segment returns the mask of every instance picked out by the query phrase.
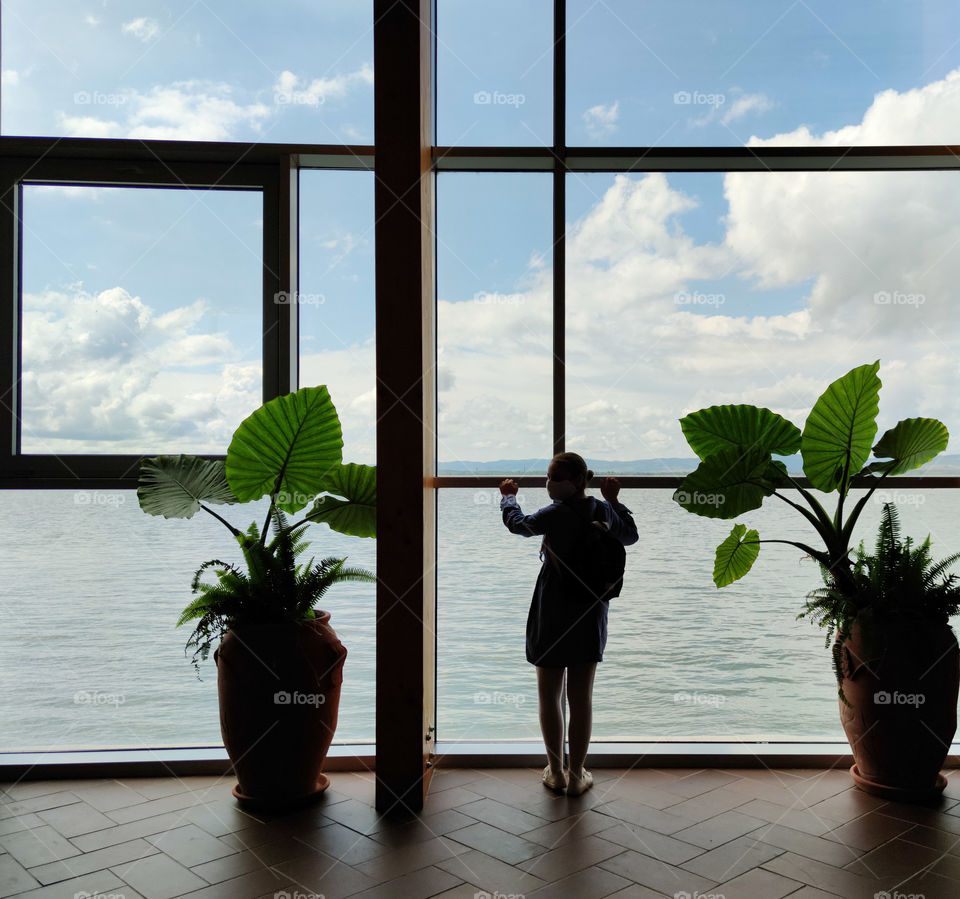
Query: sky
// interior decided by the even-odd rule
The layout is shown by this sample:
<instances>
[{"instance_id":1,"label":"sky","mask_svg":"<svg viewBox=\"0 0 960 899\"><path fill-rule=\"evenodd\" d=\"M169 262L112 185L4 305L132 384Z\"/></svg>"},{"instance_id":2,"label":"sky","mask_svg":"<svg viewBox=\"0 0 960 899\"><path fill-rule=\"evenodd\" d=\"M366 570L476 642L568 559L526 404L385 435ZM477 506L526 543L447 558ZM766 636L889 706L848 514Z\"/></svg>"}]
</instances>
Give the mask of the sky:
<instances>
[{"instance_id":1,"label":"sky","mask_svg":"<svg viewBox=\"0 0 960 899\"><path fill-rule=\"evenodd\" d=\"M933 416L960 428L957 393L958 173L954 172L571 174L567 189L567 448L594 459L635 459L689 455L677 421L684 413L715 403L748 402L773 408L799 425L826 385L854 366L881 359L880 433L902 417ZM257 193L28 187L24 199L24 450L30 452L223 452L237 423L260 403L258 311L262 211ZM573 146L826 146L960 143L960 9L948 2L636 3L569 0L567 18L567 144ZM373 62L369 3L27 2L2 2L0 132L15 134L372 144ZM540 173L441 173L437 178L439 460L549 458L551 446L551 176ZM375 463L373 177L367 172L304 172L301 176L301 382L328 384L344 425L344 460ZM552 142L551 2L438 2L438 144L444 145L543 145Z\"/></svg>"}]
</instances>

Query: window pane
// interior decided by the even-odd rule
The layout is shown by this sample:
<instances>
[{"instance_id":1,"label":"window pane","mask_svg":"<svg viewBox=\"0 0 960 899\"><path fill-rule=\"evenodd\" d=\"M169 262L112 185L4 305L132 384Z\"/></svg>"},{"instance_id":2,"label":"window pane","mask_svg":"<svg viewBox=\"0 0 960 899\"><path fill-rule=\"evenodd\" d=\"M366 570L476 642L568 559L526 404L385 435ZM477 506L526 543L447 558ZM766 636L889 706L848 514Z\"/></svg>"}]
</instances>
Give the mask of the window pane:
<instances>
[{"instance_id":1,"label":"window pane","mask_svg":"<svg viewBox=\"0 0 960 899\"><path fill-rule=\"evenodd\" d=\"M567 448L595 459L628 460L645 473L670 473L690 453L677 421L685 413L715 403L754 403L778 411L799 425L826 385L855 366L881 359L880 434L900 419L919 415L941 418L949 428L960 419L956 360L960 346L957 309L960 257L950 249L960 242L960 226L955 211L960 195L960 181L950 172L856 172L585 175L568 179L567 300Z\"/></svg>"},{"instance_id":2,"label":"window pane","mask_svg":"<svg viewBox=\"0 0 960 899\"><path fill-rule=\"evenodd\" d=\"M552 145L553 61L553 3L548 0L527 0L524 4L500 0L478 3L467 0L437 0L437 143L443 146Z\"/></svg>"},{"instance_id":3,"label":"window pane","mask_svg":"<svg viewBox=\"0 0 960 899\"><path fill-rule=\"evenodd\" d=\"M567 7L567 143L571 145L669 146L762 145L765 141L787 145L868 145L956 143L957 108L956 71L960 65L960 7L948 0L911 4L883 4L882 12L869 0L841 3L819 0L790 4L770 4L762 0L641 4L624 0L569 0Z\"/></svg>"},{"instance_id":4,"label":"window pane","mask_svg":"<svg viewBox=\"0 0 960 899\"><path fill-rule=\"evenodd\" d=\"M239 548L225 527L202 511L192 520L167 520L141 512L135 491L53 491L19 490L0 492L0 507L5 521L28 520L37 524L11 529L0 565L0 577L5 586L0 605L0 703L4 724L0 737L0 751L78 748L139 748L221 744L217 699L216 668L212 656L200 665L201 682L183 649L191 628L175 628L178 616L191 600L190 583L194 571L209 558L241 563ZM354 650L373 640L357 610L373 605L374 584L349 583L330 591L323 606L331 612L331 624L348 650L336 742L373 740L372 676ZM312 525L306 538L365 567L372 567L375 544ZM266 501L218 510L233 524L244 529L254 520L261 524L266 512ZM45 554L42 566L37 564L37 545L56 541L56 552Z\"/></svg>"},{"instance_id":5,"label":"window pane","mask_svg":"<svg viewBox=\"0 0 960 899\"><path fill-rule=\"evenodd\" d=\"M27 0L4 0L2 7L3 101L2 132L6 134L159 139L328 143L373 143L373 95L372 4L338 0L317 4L286 0L268 5L253 1L196 3L191 0L81 5L65 0L37 3Z\"/></svg>"},{"instance_id":6,"label":"window pane","mask_svg":"<svg viewBox=\"0 0 960 899\"><path fill-rule=\"evenodd\" d=\"M593 706L593 745L603 741L713 738L845 741L837 709L837 687L824 632L805 619L796 620L807 592L821 584L817 566L787 546L766 547L748 577L718 591L712 582L714 548L729 532L731 523L686 514L671 501L672 490L621 490L620 499L635 514L642 540L628 548L623 593L609 603L609 639L596 675ZM499 491L446 488L439 493L438 600L438 731L440 740L528 739L540 743L535 668L525 660L525 622L539 567L539 537L525 538L506 531L499 510ZM930 532L936 560L957 551L957 490L891 490L868 503L853 539L873 543L884 500L897 501L904 533L922 538ZM806 522L783 503L752 514L763 538L810 539ZM522 510L529 513L549 503L545 490L528 488L518 496Z\"/></svg>"},{"instance_id":7,"label":"window pane","mask_svg":"<svg viewBox=\"0 0 960 899\"><path fill-rule=\"evenodd\" d=\"M224 453L234 429L261 402L262 260L262 196L254 191L26 186L24 190L23 267L22 446L23 453L126 453L183 452Z\"/></svg>"},{"instance_id":8,"label":"window pane","mask_svg":"<svg viewBox=\"0 0 960 899\"><path fill-rule=\"evenodd\" d=\"M360 171L337 172L305 169L300 172L299 184L300 258L299 281L300 384L304 386L326 384L340 416L344 435L344 461L376 464L376 394L374 236L374 174Z\"/></svg>"},{"instance_id":9,"label":"window pane","mask_svg":"<svg viewBox=\"0 0 960 899\"><path fill-rule=\"evenodd\" d=\"M299 178L299 286L300 382L302 386L327 385L343 427L343 461L376 465L375 279L374 274L374 173L301 170ZM348 583L328 595L333 625L348 651L344 674L337 739L374 742L376 597L375 584ZM339 535L324 525L312 525L308 538L319 557L334 553L346 555L350 566L358 565L376 573L376 540Z\"/></svg>"},{"instance_id":10,"label":"window pane","mask_svg":"<svg viewBox=\"0 0 960 899\"><path fill-rule=\"evenodd\" d=\"M550 458L552 443L552 302L551 179L549 175L448 173L438 177L437 310L438 461L440 474L483 472L484 468L476 463L509 460L507 471L519 472L531 461Z\"/></svg>"}]
</instances>

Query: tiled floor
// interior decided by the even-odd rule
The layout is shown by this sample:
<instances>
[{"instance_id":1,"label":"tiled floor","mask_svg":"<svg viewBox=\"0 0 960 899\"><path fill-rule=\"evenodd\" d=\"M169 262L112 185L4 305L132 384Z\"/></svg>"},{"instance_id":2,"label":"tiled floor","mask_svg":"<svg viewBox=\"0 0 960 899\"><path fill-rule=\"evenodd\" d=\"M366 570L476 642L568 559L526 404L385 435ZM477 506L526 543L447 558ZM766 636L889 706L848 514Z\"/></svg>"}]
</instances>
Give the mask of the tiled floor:
<instances>
[{"instance_id":1,"label":"tiled floor","mask_svg":"<svg viewBox=\"0 0 960 899\"><path fill-rule=\"evenodd\" d=\"M423 813L404 823L387 821L373 810L373 776L368 773L332 773L332 788L310 809L274 819L242 812L230 795L232 779L208 777L0 783L0 895L37 899L212 897L302 899L350 897L485 899L711 897L726 899L862 899L913 894L924 899L956 899L960 894L960 774L953 770L944 797L933 807L886 802L857 790L846 771L741 769L595 770L596 786L580 798L555 797L539 784L539 769L450 769L437 772Z\"/></svg>"}]
</instances>

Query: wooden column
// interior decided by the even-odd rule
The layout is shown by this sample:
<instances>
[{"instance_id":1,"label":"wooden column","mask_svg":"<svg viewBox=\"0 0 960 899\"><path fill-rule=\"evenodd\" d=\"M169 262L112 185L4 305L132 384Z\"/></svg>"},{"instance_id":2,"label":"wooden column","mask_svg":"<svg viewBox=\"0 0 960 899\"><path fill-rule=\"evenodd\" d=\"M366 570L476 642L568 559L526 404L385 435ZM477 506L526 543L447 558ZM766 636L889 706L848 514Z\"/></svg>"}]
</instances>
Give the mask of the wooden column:
<instances>
[{"instance_id":1,"label":"wooden column","mask_svg":"<svg viewBox=\"0 0 960 899\"><path fill-rule=\"evenodd\" d=\"M375 136L377 443L378 495L376 674L376 808L383 813L400 814L421 809L429 780L434 730L435 634L435 412L434 373L435 329L433 212L434 208L432 76L432 0L374 0Z\"/></svg>"}]
</instances>

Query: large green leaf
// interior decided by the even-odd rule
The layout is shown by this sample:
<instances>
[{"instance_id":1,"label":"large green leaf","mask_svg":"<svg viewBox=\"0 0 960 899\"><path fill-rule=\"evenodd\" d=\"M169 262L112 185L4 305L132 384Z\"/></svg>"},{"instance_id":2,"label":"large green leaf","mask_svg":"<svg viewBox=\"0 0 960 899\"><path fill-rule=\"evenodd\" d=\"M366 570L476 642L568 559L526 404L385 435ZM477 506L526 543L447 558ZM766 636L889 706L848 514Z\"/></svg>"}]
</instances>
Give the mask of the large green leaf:
<instances>
[{"instance_id":1,"label":"large green leaf","mask_svg":"<svg viewBox=\"0 0 960 899\"><path fill-rule=\"evenodd\" d=\"M717 547L713 577L715 585L719 588L727 585L741 578L749 572L759 553L759 539L757 530L747 530L745 525L737 524L726 539Z\"/></svg>"},{"instance_id":2,"label":"large green leaf","mask_svg":"<svg viewBox=\"0 0 960 899\"><path fill-rule=\"evenodd\" d=\"M166 518L191 518L200 508L200 502L215 504L234 503L238 501L227 483L224 460L207 460L189 455L162 455L156 457L143 459L141 463L138 489L137 493L140 507L149 514L162 516Z\"/></svg>"},{"instance_id":3,"label":"large green leaf","mask_svg":"<svg viewBox=\"0 0 960 899\"><path fill-rule=\"evenodd\" d=\"M799 428L781 416L764 407L743 404L739 405L715 405L689 414L680 420L682 430L690 446L701 460L716 451L733 445L760 449L769 453L788 456L797 452L801 445L801 433Z\"/></svg>"},{"instance_id":4,"label":"large green leaf","mask_svg":"<svg viewBox=\"0 0 960 899\"><path fill-rule=\"evenodd\" d=\"M874 455L880 459L888 459L888 462L878 462L868 466L868 471L887 470L889 475L898 475L919 467L934 458L948 446L949 434L945 425L938 420L929 418L913 418L902 420L884 433L873 449Z\"/></svg>"},{"instance_id":5,"label":"large green leaf","mask_svg":"<svg viewBox=\"0 0 960 899\"><path fill-rule=\"evenodd\" d=\"M321 491L323 479L331 469L341 465L343 443L339 418L325 385L307 388L270 400L242 422L235 432L227 453L226 474L230 486L240 501L256 500L278 489L277 506L286 512L293 513L303 508Z\"/></svg>"},{"instance_id":6,"label":"large green leaf","mask_svg":"<svg viewBox=\"0 0 960 899\"><path fill-rule=\"evenodd\" d=\"M671 498L687 510L706 517L730 519L761 506L764 498L772 494L782 468L782 462L778 467L771 459L769 453L758 449L728 447L715 452L703 460L695 471L686 476Z\"/></svg>"},{"instance_id":7,"label":"large green leaf","mask_svg":"<svg viewBox=\"0 0 960 899\"><path fill-rule=\"evenodd\" d=\"M346 534L363 537L376 537L376 467L355 463L348 463L330 471L324 479L320 489L334 495L325 495L317 499L312 510L306 517L311 521L326 522L333 530Z\"/></svg>"},{"instance_id":8,"label":"large green leaf","mask_svg":"<svg viewBox=\"0 0 960 899\"><path fill-rule=\"evenodd\" d=\"M877 430L878 394L882 383L877 375L878 362L855 368L829 385L816 402L808 417L803 430L801 446L804 472L814 488L829 493L840 487L846 467L850 479L860 471L870 454L872 443Z\"/></svg>"}]
</instances>

